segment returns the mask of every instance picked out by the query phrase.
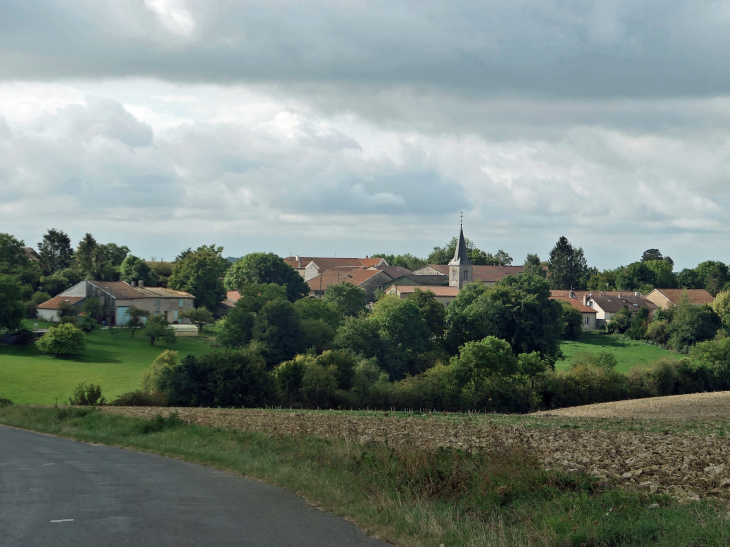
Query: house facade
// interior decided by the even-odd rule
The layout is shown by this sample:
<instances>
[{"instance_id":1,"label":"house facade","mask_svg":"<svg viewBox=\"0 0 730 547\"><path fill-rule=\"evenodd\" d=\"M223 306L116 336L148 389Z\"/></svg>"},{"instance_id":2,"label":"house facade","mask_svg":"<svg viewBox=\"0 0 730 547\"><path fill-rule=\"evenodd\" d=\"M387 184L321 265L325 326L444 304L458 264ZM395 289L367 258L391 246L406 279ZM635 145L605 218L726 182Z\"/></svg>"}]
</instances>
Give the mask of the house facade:
<instances>
[{"instance_id":1,"label":"house facade","mask_svg":"<svg viewBox=\"0 0 730 547\"><path fill-rule=\"evenodd\" d=\"M567 296L551 296L551 299L568 304L580 312L582 317L582 330L595 330L597 323L597 310L586 305L578 299Z\"/></svg>"},{"instance_id":2,"label":"house facade","mask_svg":"<svg viewBox=\"0 0 730 547\"><path fill-rule=\"evenodd\" d=\"M448 307L451 302L458 296L459 288L454 286L416 286L412 285L408 286L404 285L393 285L385 291L385 294L392 295L396 295L403 299L407 298L413 294L416 290L429 291L433 293L437 301L441 303L444 307Z\"/></svg>"},{"instance_id":3,"label":"house facade","mask_svg":"<svg viewBox=\"0 0 730 547\"><path fill-rule=\"evenodd\" d=\"M343 258L321 257L303 257L296 255L292 257L287 257L282 260L294 269L307 281L327 271L333 271L347 272L357 269L377 268L380 266L388 266L387 262L382 258L377 257L373 258Z\"/></svg>"},{"instance_id":4,"label":"house facade","mask_svg":"<svg viewBox=\"0 0 730 547\"><path fill-rule=\"evenodd\" d=\"M189 322L187 320L181 321L178 314L181 310L194 308L194 296L188 293L165 288L153 287L146 287L141 283L136 286L120 281L90 281L86 280L75 285L37 307L38 317L46 321L59 322L61 303L66 302L74 308L80 311L86 298L98 298L102 306L101 324L111 326L125 326L129 320L128 309L133 306L147 311L152 315L162 315L171 323Z\"/></svg>"},{"instance_id":5,"label":"house facade","mask_svg":"<svg viewBox=\"0 0 730 547\"><path fill-rule=\"evenodd\" d=\"M611 320L623 307L627 307L632 316L636 314L641 308L647 308L651 312L657 309L656 305L638 292L622 292L616 291L611 293L601 291L597 292L589 292L584 295L584 304L592 309L596 310L596 323L597 327L601 328L607 325Z\"/></svg>"}]
</instances>

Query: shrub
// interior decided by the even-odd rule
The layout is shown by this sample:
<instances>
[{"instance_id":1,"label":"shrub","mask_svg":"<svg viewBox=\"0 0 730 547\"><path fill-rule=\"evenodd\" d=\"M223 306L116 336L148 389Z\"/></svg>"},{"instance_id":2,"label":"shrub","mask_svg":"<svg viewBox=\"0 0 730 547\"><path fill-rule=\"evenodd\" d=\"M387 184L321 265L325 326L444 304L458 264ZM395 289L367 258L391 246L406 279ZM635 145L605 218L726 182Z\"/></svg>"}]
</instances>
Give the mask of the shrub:
<instances>
[{"instance_id":1,"label":"shrub","mask_svg":"<svg viewBox=\"0 0 730 547\"><path fill-rule=\"evenodd\" d=\"M143 374L141 390L143 392L150 393L162 390L162 377L174 368L178 361L178 352L171 350L165 350L155 358L148 371Z\"/></svg>"},{"instance_id":2,"label":"shrub","mask_svg":"<svg viewBox=\"0 0 730 547\"><path fill-rule=\"evenodd\" d=\"M2 407L14 405L14 404L10 399L6 398L1 398L0 396L0 407Z\"/></svg>"},{"instance_id":3,"label":"shrub","mask_svg":"<svg viewBox=\"0 0 730 547\"><path fill-rule=\"evenodd\" d=\"M36 347L43 353L51 354L57 357L65 357L83 354L86 348L86 338L83 332L71 324L61 324L51 329L38 340L35 343Z\"/></svg>"},{"instance_id":4,"label":"shrub","mask_svg":"<svg viewBox=\"0 0 730 547\"><path fill-rule=\"evenodd\" d=\"M147 320L145 328L142 331L143 335L150 338L151 345L154 345L156 341L161 340L170 343L176 343L175 331L170 326L169 322L161 315L153 315Z\"/></svg>"},{"instance_id":5,"label":"shrub","mask_svg":"<svg viewBox=\"0 0 730 547\"><path fill-rule=\"evenodd\" d=\"M35 303L31 301L23 303L25 310L25 318L30 319L37 319L37 307Z\"/></svg>"},{"instance_id":6,"label":"shrub","mask_svg":"<svg viewBox=\"0 0 730 547\"><path fill-rule=\"evenodd\" d=\"M90 316L84 316L81 320L78 326L85 334L89 334L98 328L98 324L94 318Z\"/></svg>"},{"instance_id":7,"label":"shrub","mask_svg":"<svg viewBox=\"0 0 730 547\"><path fill-rule=\"evenodd\" d=\"M646 338L653 341L657 344L664 345L669 341L668 322L667 320L656 320L650 323L647 326Z\"/></svg>"},{"instance_id":8,"label":"shrub","mask_svg":"<svg viewBox=\"0 0 730 547\"><path fill-rule=\"evenodd\" d=\"M580 351L574 355L570 366L592 366L602 368L607 370L614 369L618 364L615 356L610 352L605 351L599 352Z\"/></svg>"},{"instance_id":9,"label":"shrub","mask_svg":"<svg viewBox=\"0 0 730 547\"><path fill-rule=\"evenodd\" d=\"M110 405L115 406L135 406L158 407L168 406L168 399L166 393L157 391L149 392L142 390L134 390L120 395L111 402Z\"/></svg>"},{"instance_id":10,"label":"shrub","mask_svg":"<svg viewBox=\"0 0 730 547\"><path fill-rule=\"evenodd\" d=\"M161 432L165 430L174 428L184 424L180 418L178 412L172 412L166 418L160 414L158 414L153 418L148 421L143 422L140 427L140 431L144 434Z\"/></svg>"},{"instance_id":11,"label":"shrub","mask_svg":"<svg viewBox=\"0 0 730 547\"><path fill-rule=\"evenodd\" d=\"M306 363L302 380L302 394L305 401L310 407L327 408L333 402L337 388L337 369L333 364L326 367L311 361Z\"/></svg>"},{"instance_id":12,"label":"shrub","mask_svg":"<svg viewBox=\"0 0 730 547\"><path fill-rule=\"evenodd\" d=\"M307 363L313 360L311 356L298 355L292 360L283 362L273 370L278 390L282 403L290 406L296 402L301 402L303 378Z\"/></svg>"},{"instance_id":13,"label":"shrub","mask_svg":"<svg viewBox=\"0 0 730 547\"><path fill-rule=\"evenodd\" d=\"M73 394L69 400L69 405L80 406L97 406L106 404L105 398L102 395L102 389L100 385L80 383L75 389Z\"/></svg>"}]
</instances>

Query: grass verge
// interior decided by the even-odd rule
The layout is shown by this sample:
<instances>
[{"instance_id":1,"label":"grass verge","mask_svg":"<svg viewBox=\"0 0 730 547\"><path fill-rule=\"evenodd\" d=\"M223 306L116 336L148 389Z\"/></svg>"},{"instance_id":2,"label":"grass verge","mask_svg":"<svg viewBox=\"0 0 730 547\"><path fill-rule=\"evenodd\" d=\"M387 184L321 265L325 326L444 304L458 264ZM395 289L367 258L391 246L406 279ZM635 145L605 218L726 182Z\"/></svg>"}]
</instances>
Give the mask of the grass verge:
<instances>
[{"instance_id":1,"label":"grass verge","mask_svg":"<svg viewBox=\"0 0 730 547\"><path fill-rule=\"evenodd\" d=\"M588 332L584 332L579 340L573 341L563 341L560 345L566 360L556 363L556 370L568 369L575 354L582 351L586 351L591 353L606 352L612 353L617 359L616 371L627 373L634 367L643 368L662 358L680 359L683 355L672 351L640 341L629 340L614 336L609 336Z\"/></svg>"},{"instance_id":2,"label":"grass verge","mask_svg":"<svg viewBox=\"0 0 730 547\"><path fill-rule=\"evenodd\" d=\"M207 465L258 479L297 492L316 505L335 514L347 517L377 537L405 546L538 546L709 546L730 544L730 524L725 518L726 506L708 500L680 506L670 498L623 490L599 482L589 476L542 470L531 454L496 444L488 450L475 452L452 449L427 450L410 445L361 444L346 438L337 439L245 432L188 425L174 417L146 420L110 415L84 408L59 409L0 406L0 423L84 441L136 449Z\"/></svg>"}]
</instances>

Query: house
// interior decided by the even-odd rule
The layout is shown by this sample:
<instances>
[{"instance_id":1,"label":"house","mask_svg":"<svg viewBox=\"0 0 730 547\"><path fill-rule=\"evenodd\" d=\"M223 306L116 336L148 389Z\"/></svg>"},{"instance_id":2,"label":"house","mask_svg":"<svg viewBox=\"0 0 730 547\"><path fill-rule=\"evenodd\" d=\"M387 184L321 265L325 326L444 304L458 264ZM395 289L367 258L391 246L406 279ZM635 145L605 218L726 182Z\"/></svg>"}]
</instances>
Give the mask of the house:
<instances>
[{"instance_id":1,"label":"house","mask_svg":"<svg viewBox=\"0 0 730 547\"><path fill-rule=\"evenodd\" d=\"M364 269L388 265L385 259L377 257L373 258L342 258L320 257L302 257L296 255L293 257L287 257L282 260L293 268L307 281L319 275L324 272L333 270L343 272L348 272L355 269Z\"/></svg>"},{"instance_id":2,"label":"house","mask_svg":"<svg viewBox=\"0 0 730 547\"><path fill-rule=\"evenodd\" d=\"M473 281L478 281L488 286L492 286L509 275L518 275L523 273L523 266L504 266L482 265L473 265ZM436 265L430 264L412 272L417 275L438 275L449 276L449 265Z\"/></svg>"},{"instance_id":3,"label":"house","mask_svg":"<svg viewBox=\"0 0 730 547\"><path fill-rule=\"evenodd\" d=\"M583 304L596 310L596 326L600 328L604 326L625 306L628 308L632 316L642 308L647 308L651 312L657 309L656 305L638 292L609 292L600 291L596 292L589 292L584 295Z\"/></svg>"},{"instance_id":4,"label":"house","mask_svg":"<svg viewBox=\"0 0 730 547\"><path fill-rule=\"evenodd\" d=\"M406 298L413 294L416 290L431 291L435 296L436 300L446 307L456 298L459 292L459 288L452 286L426 286L404 285L393 285L385 291L385 294L398 296L402 299Z\"/></svg>"},{"instance_id":5,"label":"house","mask_svg":"<svg viewBox=\"0 0 730 547\"><path fill-rule=\"evenodd\" d=\"M33 248L25 245L22 249L29 260L34 263L40 263L41 258L38 252Z\"/></svg>"},{"instance_id":6,"label":"house","mask_svg":"<svg viewBox=\"0 0 730 547\"><path fill-rule=\"evenodd\" d=\"M580 312L582 316L582 326L583 330L595 330L596 326L597 310L586 305L580 300L574 297L566 296L551 296L551 299L554 300L567 303Z\"/></svg>"},{"instance_id":7,"label":"house","mask_svg":"<svg viewBox=\"0 0 730 547\"><path fill-rule=\"evenodd\" d=\"M180 323L179 314L181 310L194 308L194 296L188 293L165 288L153 287L145 287L141 281L138 286L119 281L93 281L85 280L73 286L51 299L41 304L37 308L39 318L47 321L60 322L60 308L63 302L68 302L71 306L80 311L85 300L93 297L100 300L102 307L101 323L105 325L114 326L125 326L129 319L127 311L132 306L148 311L152 315L162 315L172 323Z\"/></svg>"},{"instance_id":8,"label":"house","mask_svg":"<svg viewBox=\"0 0 730 547\"><path fill-rule=\"evenodd\" d=\"M417 275L413 273L408 274L395 277L383 285L383 289L386 290L394 285L403 286L448 286L449 284L448 276L442 275Z\"/></svg>"},{"instance_id":9,"label":"house","mask_svg":"<svg viewBox=\"0 0 730 547\"><path fill-rule=\"evenodd\" d=\"M349 271L342 271L338 269L330 269L306 281L310 288L310 296L318 297L322 297L329 286L335 284L343 282L348 282L365 290L369 301L373 301L375 291L386 283L391 280L390 276L377 269L353 269Z\"/></svg>"},{"instance_id":10,"label":"house","mask_svg":"<svg viewBox=\"0 0 730 547\"><path fill-rule=\"evenodd\" d=\"M704 289L653 289L646 297L654 303L659 309L666 309L675 306L680 303L685 296L691 304L700 306L701 305L710 304L714 301L714 297Z\"/></svg>"}]
</instances>

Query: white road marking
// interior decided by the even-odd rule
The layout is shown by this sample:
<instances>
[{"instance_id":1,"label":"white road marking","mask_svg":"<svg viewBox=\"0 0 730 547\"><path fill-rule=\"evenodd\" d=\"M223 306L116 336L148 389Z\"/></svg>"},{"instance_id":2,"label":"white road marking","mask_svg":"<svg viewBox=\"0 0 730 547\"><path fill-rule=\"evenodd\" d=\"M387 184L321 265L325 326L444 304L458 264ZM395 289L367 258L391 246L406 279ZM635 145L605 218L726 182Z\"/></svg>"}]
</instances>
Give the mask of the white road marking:
<instances>
[{"instance_id":1,"label":"white road marking","mask_svg":"<svg viewBox=\"0 0 730 547\"><path fill-rule=\"evenodd\" d=\"M54 463L46 463L42 465L46 466L52 466L57 464Z\"/></svg>"},{"instance_id":2,"label":"white road marking","mask_svg":"<svg viewBox=\"0 0 730 547\"><path fill-rule=\"evenodd\" d=\"M52 520L49 522L53 523L70 522L74 521L74 519L60 519L58 520Z\"/></svg>"}]
</instances>

